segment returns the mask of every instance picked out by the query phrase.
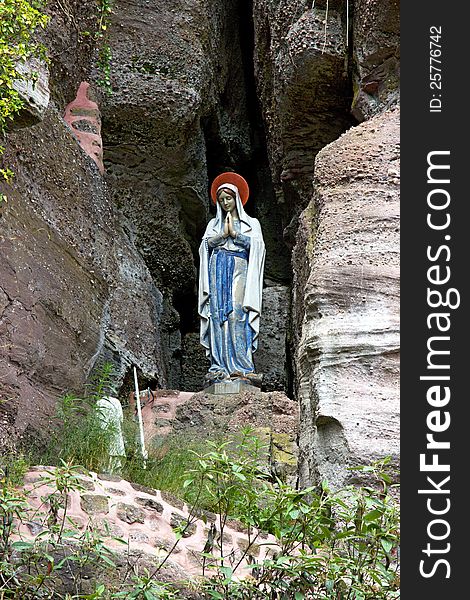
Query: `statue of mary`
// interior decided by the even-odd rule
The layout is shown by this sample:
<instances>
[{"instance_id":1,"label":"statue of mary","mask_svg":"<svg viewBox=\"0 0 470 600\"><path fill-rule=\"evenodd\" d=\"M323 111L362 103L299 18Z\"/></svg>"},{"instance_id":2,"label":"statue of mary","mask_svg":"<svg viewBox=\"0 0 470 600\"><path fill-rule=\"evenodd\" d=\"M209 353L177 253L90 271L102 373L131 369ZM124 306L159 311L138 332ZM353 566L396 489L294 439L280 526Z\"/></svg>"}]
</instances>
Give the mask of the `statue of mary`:
<instances>
[{"instance_id":1,"label":"statue of mary","mask_svg":"<svg viewBox=\"0 0 470 600\"><path fill-rule=\"evenodd\" d=\"M244 207L249 195L249 187L244 178L235 173L223 173L216 178L211 187L211 197L217 208L217 214L208 224L200 246L200 263L198 309L201 321L200 339L212 364L206 377L208 384L233 379L250 379L250 374L254 374L253 354L257 348L262 299L263 276L265 257L265 246L259 221L246 213Z\"/></svg>"}]
</instances>

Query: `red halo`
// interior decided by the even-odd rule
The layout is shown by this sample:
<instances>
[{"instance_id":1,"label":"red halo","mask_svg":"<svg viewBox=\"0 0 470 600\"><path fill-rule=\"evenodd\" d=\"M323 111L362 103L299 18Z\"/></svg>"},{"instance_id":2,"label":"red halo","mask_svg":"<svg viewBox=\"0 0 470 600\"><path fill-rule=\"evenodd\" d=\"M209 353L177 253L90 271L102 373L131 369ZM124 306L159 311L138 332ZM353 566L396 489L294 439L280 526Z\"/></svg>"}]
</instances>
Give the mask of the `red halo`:
<instances>
[{"instance_id":1,"label":"red halo","mask_svg":"<svg viewBox=\"0 0 470 600\"><path fill-rule=\"evenodd\" d=\"M216 194L219 187L224 184L230 184L235 185L238 189L243 206L245 205L249 197L249 188L248 184L244 178L240 175L236 173L232 172L226 172L217 176L214 180L211 186L211 197L214 204L216 204L217 200Z\"/></svg>"}]
</instances>

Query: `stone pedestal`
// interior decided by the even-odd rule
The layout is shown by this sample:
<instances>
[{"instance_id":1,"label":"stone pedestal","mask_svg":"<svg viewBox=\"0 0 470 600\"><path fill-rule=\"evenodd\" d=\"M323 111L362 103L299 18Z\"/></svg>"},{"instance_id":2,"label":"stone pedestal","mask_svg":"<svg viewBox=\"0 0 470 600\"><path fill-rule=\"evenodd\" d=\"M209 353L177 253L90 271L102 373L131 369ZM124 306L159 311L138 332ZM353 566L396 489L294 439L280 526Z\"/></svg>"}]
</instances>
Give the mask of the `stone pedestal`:
<instances>
[{"instance_id":1,"label":"stone pedestal","mask_svg":"<svg viewBox=\"0 0 470 600\"><path fill-rule=\"evenodd\" d=\"M223 395L228 394L236 394L241 393L245 391L252 391L257 392L260 390L254 386L249 384L242 380L235 380L233 381L226 381L212 384L203 391L206 393Z\"/></svg>"}]
</instances>

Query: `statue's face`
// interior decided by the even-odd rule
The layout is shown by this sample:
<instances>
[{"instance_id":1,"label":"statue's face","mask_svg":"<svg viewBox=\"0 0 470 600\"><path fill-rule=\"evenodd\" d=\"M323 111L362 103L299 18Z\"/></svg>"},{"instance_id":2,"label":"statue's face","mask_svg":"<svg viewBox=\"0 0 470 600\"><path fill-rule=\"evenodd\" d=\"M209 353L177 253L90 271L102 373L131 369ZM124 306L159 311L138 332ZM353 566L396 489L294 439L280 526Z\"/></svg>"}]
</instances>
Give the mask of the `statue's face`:
<instances>
[{"instance_id":1,"label":"statue's face","mask_svg":"<svg viewBox=\"0 0 470 600\"><path fill-rule=\"evenodd\" d=\"M236 202L234 197L229 191L221 190L218 196L218 201L221 206L225 212L231 212L235 208Z\"/></svg>"}]
</instances>

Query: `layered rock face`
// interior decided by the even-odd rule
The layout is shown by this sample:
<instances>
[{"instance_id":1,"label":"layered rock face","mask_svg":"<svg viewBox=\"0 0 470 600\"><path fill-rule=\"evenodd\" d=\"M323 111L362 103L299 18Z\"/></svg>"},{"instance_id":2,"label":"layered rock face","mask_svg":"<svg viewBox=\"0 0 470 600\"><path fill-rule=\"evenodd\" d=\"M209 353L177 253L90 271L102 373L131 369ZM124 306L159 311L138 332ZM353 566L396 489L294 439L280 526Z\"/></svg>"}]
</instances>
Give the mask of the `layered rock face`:
<instances>
[{"instance_id":1,"label":"layered rock face","mask_svg":"<svg viewBox=\"0 0 470 600\"><path fill-rule=\"evenodd\" d=\"M380 114L398 104L399 52L399 3L368 0L352 3L344 1L304 3L299 0L254 0L255 66L258 93L266 126L268 154L277 203L281 209L286 243L294 245L293 308L290 319L294 393L300 403L300 482L305 485L325 477L336 487L348 480L347 466L398 453L398 115L392 112L368 127L355 127L356 123Z\"/></svg>"},{"instance_id":2,"label":"layered rock face","mask_svg":"<svg viewBox=\"0 0 470 600\"><path fill-rule=\"evenodd\" d=\"M324 146L338 137L353 121L349 111L349 70L347 44L348 37L345 4L341 2L315 2L313 10L306 1L296 0L255 0L253 9L255 29L255 69L258 91L267 132L268 151L272 177L276 190L277 202L283 207L284 227L306 206L310 198L315 155ZM287 240L293 243L296 225L295 220L290 229L285 232Z\"/></svg>"},{"instance_id":3,"label":"layered rock face","mask_svg":"<svg viewBox=\"0 0 470 600\"><path fill-rule=\"evenodd\" d=\"M352 477L348 467L391 455L397 460L399 449L399 137L399 111L395 108L352 129L320 152L316 161L315 194L310 207L302 214L299 241L295 250L296 293L295 318L299 334L296 360L298 393L301 409L300 430L301 467L300 478L303 483L325 478L336 488Z\"/></svg>"},{"instance_id":4,"label":"layered rock face","mask_svg":"<svg viewBox=\"0 0 470 600\"><path fill-rule=\"evenodd\" d=\"M109 32L112 96L98 93L93 37L80 34L96 27L95 3L51 0L47 6L53 18L46 37L51 50L49 107L38 125L9 134L5 163L16 171L15 184L2 208L2 262L0 268L0 327L6 342L1 345L0 384L4 430L27 436L30 423L40 428L53 409L54 399L65 391L79 391L97 362L109 358L119 367L118 383L131 381L129 366L136 363L145 379L159 387L198 390L207 366L197 335L196 295L199 242L210 212L208 186L212 177L224 170L237 169L253 184L247 211L260 219L267 246L265 298L256 368L265 375L265 390L296 390L301 409L300 442L303 483L324 475L339 485L346 477L346 465L397 451L397 280L398 115L389 109L398 101L398 3L380 0L340 1L265 0L214 2L207 0L170 1L115 0ZM90 80L102 114L105 176L81 150L62 119L65 106L74 99L80 82ZM294 247L295 286L290 316L290 267L287 247ZM293 354L294 382L289 363Z\"/></svg>"},{"instance_id":5,"label":"layered rock face","mask_svg":"<svg viewBox=\"0 0 470 600\"><path fill-rule=\"evenodd\" d=\"M352 113L360 121L367 119L383 111L385 107L395 106L399 100L399 68L400 48L399 44L400 22L399 1L395 0L385 2L378 0L359 0L354 3L353 21L354 41L353 50L354 70L353 74L354 94L352 106Z\"/></svg>"},{"instance_id":6,"label":"layered rock face","mask_svg":"<svg viewBox=\"0 0 470 600\"><path fill-rule=\"evenodd\" d=\"M199 242L208 217L208 177L239 164L247 164L252 156L252 134L246 103L246 55L240 36L240 3L235 1L216 5L204 0L154 5L137 1L119 1L114 6L109 42L112 48L112 96L101 95L96 85L90 87L90 100L97 100L102 116L106 173L103 181L94 163L81 151L62 118L66 105L74 99L81 81L92 80L96 52L92 36L79 33L95 29L96 6L72 0L66 7L52 0L47 7L52 18L45 39L52 60L49 66L50 107L41 115L42 123L10 133L4 162L16 172L13 189L4 189L10 199L2 208L2 325L7 343L2 346L2 392L5 430L23 435L33 421L39 429L54 409L54 399L67 391L80 392L94 365L104 358L117 364L119 385L132 362L137 365L147 381L153 378L155 385L200 389L205 360L198 344L195 304ZM288 280L279 251L270 253L267 273L272 279ZM271 362L272 380L285 379L282 349L279 368ZM268 233L271 247L278 246L275 226Z\"/></svg>"},{"instance_id":7,"label":"layered rock face","mask_svg":"<svg viewBox=\"0 0 470 600\"><path fill-rule=\"evenodd\" d=\"M260 325L259 347L254 356L255 371L263 375L262 384L263 389L267 391L281 390L286 391L290 390L291 383L289 378L290 370L290 358L287 354L290 311L290 290L288 286L277 285L265 287L263 291L263 312Z\"/></svg>"},{"instance_id":8,"label":"layered rock face","mask_svg":"<svg viewBox=\"0 0 470 600\"><path fill-rule=\"evenodd\" d=\"M65 392L80 392L94 366L104 359L113 360L121 374L133 363L149 376L165 384L159 326L163 309L162 296L156 287L143 260L120 226L97 166L80 148L55 106L51 105L44 121L32 128L23 129L11 134L5 159L15 172L14 186L5 190L9 200L3 205L0 244L0 327L2 342L0 349L0 388L3 434L11 439L26 435L31 424L36 430L47 429L47 419L53 413L56 398Z\"/></svg>"}]
</instances>

